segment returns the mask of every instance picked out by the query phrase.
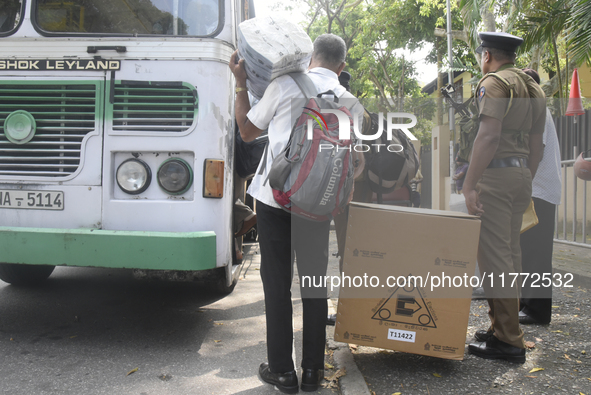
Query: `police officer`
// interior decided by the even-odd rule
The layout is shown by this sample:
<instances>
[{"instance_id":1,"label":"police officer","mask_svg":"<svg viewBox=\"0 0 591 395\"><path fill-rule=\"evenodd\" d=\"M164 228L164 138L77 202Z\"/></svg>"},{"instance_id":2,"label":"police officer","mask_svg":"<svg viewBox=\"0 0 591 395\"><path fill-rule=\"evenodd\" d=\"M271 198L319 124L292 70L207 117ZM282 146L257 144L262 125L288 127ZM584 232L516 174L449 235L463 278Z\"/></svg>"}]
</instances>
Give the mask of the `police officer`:
<instances>
[{"instance_id":1,"label":"police officer","mask_svg":"<svg viewBox=\"0 0 591 395\"><path fill-rule=\"evenodd\" d=\"M520 363L525 362L525 350L522 331L519 326L519 280L513 282L513 273L521 273L520 231L523 214L531 200L532 180L542 155L543 147L542 139L545 122L545 106L544 93L532 79L514 66L516 50L523 40L509 33L479 33L482 44L476 51L482 55L481 66L484 75L477 88L475 101L480 115L480 125L472 150L469 168L465 178L463 189L468 213L481 216L481 230L478 253L478 261L481 271L487 280L484 285L489 305L490 329L476 331L475 337L478 342L469 345L470 353L488 359L503 359Z\"/></svg>"}]
</instances>

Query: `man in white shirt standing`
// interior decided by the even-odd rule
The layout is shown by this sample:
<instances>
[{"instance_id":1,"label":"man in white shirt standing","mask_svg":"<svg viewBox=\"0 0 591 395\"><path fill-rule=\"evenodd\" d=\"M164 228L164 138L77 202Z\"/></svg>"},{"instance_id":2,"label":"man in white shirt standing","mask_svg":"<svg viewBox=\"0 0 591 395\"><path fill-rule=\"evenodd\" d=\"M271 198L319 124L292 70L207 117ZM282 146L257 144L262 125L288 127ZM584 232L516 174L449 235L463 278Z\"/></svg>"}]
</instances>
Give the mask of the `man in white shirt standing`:
<instances>
[{"instance_id":1,"label":"man in white shirt standing","mask_svg":"<svg viewBox=\"0 0 591 395\"><path fill-rule=\"evenodd\" d=\"M520 302L519 323L524 324L549 324L551 320L552 306L552 281L548 282L548 278L553 279L552 272L553 237L555 226L555 210L561 199L561 166L560 149L554 122L548 109L543 137L544 146L543 155L532 183L532 198L534 202L534 207L539 220L538 224L521 235L520 241L522 253L522 271L530 275L522 290L522 296ZM525 69L524 72L529 75L539 84L540 78L537 72L531 69Z\"/></svg>"},{"instance_id":2,"label":"man in white shirt standing","mask_svg":"<svg viewBox=\"0 0 591 395\"><path fill-rule=\"evenodd\" d=\"M235 113L242 139L249 142L257 137L264 129L268 129L269 140L265 164L261 163L248 191L256 200L259 241L261 253L261 276L264 287L267 329L267 347L268 361L260 365L259 374L262 380L275 386L284 393L297 393L298 381L292 358L293 333L291 293L293 258L295 254L299 277L309 276L318 280L326 275L328 256L329 221L315 222L300 218L285 211L275 202L267 177L273 158L277 157L287 144L292 130L292 99L304 97L291 76L281 76L272 81L258 104L251 108L246 87L246 74L243 58L237 64L235 52L230 61L230 68L236 79L236 92ZM325 343L326 339L327 295L326 287L306 288L301 287L303 310L303 337L301 390L306 391L316 391L323 376ZM308 71L308 75L316 87L319 94L332 90L336 96L342 96L346 89L339 84L338 76L345 67L346 45L340 37L330 34L323 34L315 40L312 58ZM264 165L264 172L259 171Z\"/></svg>"}]
</instances>

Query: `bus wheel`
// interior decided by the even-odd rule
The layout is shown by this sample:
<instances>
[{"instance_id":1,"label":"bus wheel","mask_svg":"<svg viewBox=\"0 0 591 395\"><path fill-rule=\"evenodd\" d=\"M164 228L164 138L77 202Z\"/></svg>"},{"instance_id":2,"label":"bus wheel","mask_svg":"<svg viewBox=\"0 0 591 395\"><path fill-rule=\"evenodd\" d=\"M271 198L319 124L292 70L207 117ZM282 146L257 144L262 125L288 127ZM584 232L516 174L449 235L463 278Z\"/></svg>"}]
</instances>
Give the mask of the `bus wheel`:
<instances>
[{"instance_id":1,"label":"bus wheel","mask_svg":"<svg viewBox=\"0 0 591 395\"><path fill-rule=\"evenodd\" d=\"M217 271L218 271L217 276L215 283L215 291L221 294L228 294L232 293L238 281L237 277L232 280L230 286L227 285L227 276L225 268L218 268Z\"/></svg>"},{"instance_id":2,"label":"bus wheel","mask_svg":"<svg viewBox=\"0 0 591 395\"><path fill-rule=\"evenodd\" d=\"M231 278L231 283L228 287L227 282L228 275L227 268L218 268L216 269L215 291L222 294L228 294L232 293L238 281L242 266L242 252L238 258L238 251L242 250L242 241L236 238L233 238L232 249L233 250L230 274Z\"/></svg>"},{"instance_id":3,"label":"bus wheel","mask_svg":"<svg viewBox=\"0 0 591 395\"><path fill-rule=\"evenodd\" d=\"M45 265L10 264L6 263L0 263L0 279L13 285L35 285L40 283L47 279L54 270L55 266Z\"/></svg>"}]
</instances>

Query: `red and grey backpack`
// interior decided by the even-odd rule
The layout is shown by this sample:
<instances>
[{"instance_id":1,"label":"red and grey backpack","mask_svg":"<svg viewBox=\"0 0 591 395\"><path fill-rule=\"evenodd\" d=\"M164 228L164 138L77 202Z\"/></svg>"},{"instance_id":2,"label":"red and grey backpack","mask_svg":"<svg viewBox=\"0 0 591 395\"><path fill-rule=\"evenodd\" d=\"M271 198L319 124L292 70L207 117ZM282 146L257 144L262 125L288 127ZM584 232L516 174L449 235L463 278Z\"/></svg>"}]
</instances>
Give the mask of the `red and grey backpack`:
<instances>
[{"instance_id":1,"label":"red and grey backpack","mask_svg":"<svg viewBox=\"0 0 591 395\"><path fill-rule=\"evenodd\" d=\"M350 110L359 103L350 93L346 92L341 97L337 97L332 90L317 95L317 89L309 77L301 73L289 74L295 81L307 100L300 115L292 128L290 138L284 150L273 160L268 177L268 181L272 189L275 200L283 209L301 217L316 221L329 220L351 201L354 181L353 138L353 116ZM339 139L339 124L346 124L347 131L346 138ZM339 114L329 113L322 110L339 110ZM330 99L322 96L332 96Z\"/></svg>"}]
</instances>

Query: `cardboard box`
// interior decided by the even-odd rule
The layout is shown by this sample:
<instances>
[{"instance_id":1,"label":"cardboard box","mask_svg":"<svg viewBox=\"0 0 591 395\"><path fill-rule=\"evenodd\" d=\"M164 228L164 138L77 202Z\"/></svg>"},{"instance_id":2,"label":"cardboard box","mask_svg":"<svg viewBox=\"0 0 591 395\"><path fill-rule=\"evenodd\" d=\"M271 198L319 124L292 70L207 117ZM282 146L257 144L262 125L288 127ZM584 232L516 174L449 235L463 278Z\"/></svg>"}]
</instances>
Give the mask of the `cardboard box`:
<instances>
[{"instance_id":1,"label":"cardboard box","mask_svg":"<svg viewBox=\"0 0 591 395\"><path fill-rule=\"evenodd\" d=\"M343 269L341 279L335 338L338 341L448 359L463 360L472 291L472 286L477 279L474 275L480 227L480 221L477 217L455 212L357 203L352 203L350 208Z\"/></svg>"}]
</instances>

